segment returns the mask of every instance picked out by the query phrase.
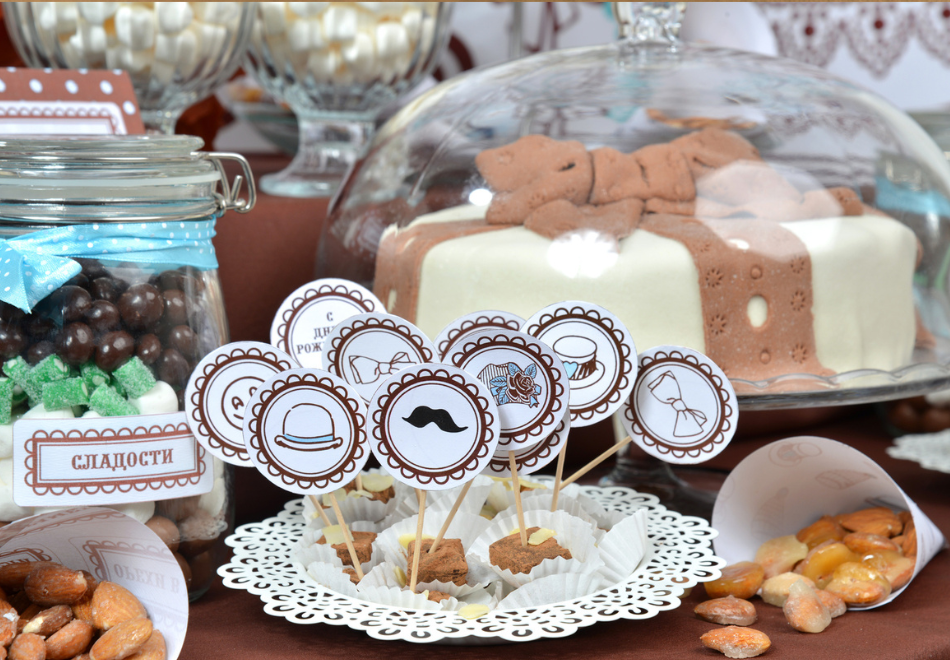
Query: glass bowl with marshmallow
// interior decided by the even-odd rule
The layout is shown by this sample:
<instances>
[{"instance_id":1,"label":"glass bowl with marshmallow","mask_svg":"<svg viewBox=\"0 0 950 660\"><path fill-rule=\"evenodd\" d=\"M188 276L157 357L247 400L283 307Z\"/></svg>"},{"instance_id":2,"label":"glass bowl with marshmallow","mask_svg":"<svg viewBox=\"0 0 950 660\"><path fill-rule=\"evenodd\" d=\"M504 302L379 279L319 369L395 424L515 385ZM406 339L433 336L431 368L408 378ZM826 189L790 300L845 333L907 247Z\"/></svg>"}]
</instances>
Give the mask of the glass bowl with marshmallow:
<instances>
[{"instance_id":1,"label":"glass bowl with marshmallow","mask_svg":"<svg viewBox=\"0 0 950 660\"><path fill-rule=\"evenodd\" d=\"M122 69L130 75L147 129L152 132L173 133L177 119L186 108L212 94L216 87L231 77L239 66L250 36L255 3L231 2L157 2L153 3L105 2L5 2L6 24L18 52L30 66L41 68Z\"/></svg>"}]
</instances>

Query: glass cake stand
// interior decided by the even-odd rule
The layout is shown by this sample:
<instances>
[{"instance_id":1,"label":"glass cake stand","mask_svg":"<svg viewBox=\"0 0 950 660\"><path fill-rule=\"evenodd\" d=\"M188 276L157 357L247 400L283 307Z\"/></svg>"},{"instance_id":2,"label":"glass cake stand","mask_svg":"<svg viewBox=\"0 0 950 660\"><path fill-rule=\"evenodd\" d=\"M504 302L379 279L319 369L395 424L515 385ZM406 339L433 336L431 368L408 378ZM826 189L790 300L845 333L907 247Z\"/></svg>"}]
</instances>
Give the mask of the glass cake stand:
<instances>
[{"instance_id":1,"label":"glass cake stand","mask_svg":"<svg viewBox=\"0 0 950 660\"><path fill-rule=\"evenodd\" d=\"M819 69L785 59L680 42L677 35L685 3L631 3L614 5L622 39L606 45L542 53L455 77L415 100L379 130L331 203L318 254L317 276L345 277L374 289L391 313L400 314L433 336L452 318L480 310L499 309L527 317L548 304L573 298L603 305L621 318L642 350L661 344L687 345L710 356L731 378L742 410L776 410L863 403L915 395L950 384L950 167L939 146L907 115L875 95ZM726 267L750 255L792 269L771 280L781 287L798 277L812 289L767 302L767 314L756 321L751 288L759 267L747 268L730 280L701 265L705 248L699 240L689 248L697 306L687 310L702 335L692 346L679 334L687 324L672 320L663 332L653 334L633 325L664 316L665 308L687 298L674 294L654 299L652 306L617 309L645 288L666 285L666 260L651 261L657 270L637 273L633 257L641 227L622 235L581 231L569 241L528 230L525 217L499 230L490 218L494 196L515 194L475 164L482 153L497 153L532 134L581 143L595 164L598 150L615 149L622 157L671 144L706 129L725 131L744 144L801 197L841 192L836 214L789 215L755 206L763 198L752 177L736 179L736 211L717 216L696 191L687 211L680 210L678 198L642 196L645 220L662 236L669 218L686 215L711 228L717 239L743 253ZM707 510L711 499L691 492L659 461L620 457L613 481L671 495L662 500L681 511ZM730 233L744 225L751 233L775 231L778 224L800 240L812 271L805 271L794 251L756 247ZM793 341L770 347L763 337L797 331L788 309L812 319L803 326L814 344ZM724 291L745 295L726 318L715 312L716 297L705 291L725 282ZM760 344L732 341L725 362L715 343L727 321ZM884 227L901 241L900 255L873 252L895 243L878 235L858 239L844 231ZM835 270L839 249L848 250L865 268L861 276ZM893 293L867 283L884 272L895 273ZM592 195L570 201L571 212L598 210ZM703 177L706 164L701 158L692 172L698 192ZM543 192L532 210L549 203ZM572 271L557 265L566 260L578 267ZM450 250L450 241L468 241ZM523 244L537 254L514 249ZM516 169L510 179L526 178Z\"/></svg>"}]
</instances>

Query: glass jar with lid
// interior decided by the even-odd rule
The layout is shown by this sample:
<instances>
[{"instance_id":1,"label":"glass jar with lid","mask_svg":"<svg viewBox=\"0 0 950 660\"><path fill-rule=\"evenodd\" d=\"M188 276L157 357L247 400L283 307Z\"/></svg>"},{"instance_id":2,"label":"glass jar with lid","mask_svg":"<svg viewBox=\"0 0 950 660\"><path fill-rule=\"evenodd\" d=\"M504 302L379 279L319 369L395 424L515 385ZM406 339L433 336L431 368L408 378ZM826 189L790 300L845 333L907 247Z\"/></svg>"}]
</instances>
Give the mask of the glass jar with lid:
<instances>
[{"instance_id":1,"label":"glass jar with lid","mask_svg":"<svg viewBox=\"0 0 950 660\"><path fill-rule=\"evenodd\" d=\"M112 506L150 526L177 555L192 599L206 592L224 552L223 538L234 517L230 476L223 463L197 448L184 419L184 389L196 364L206 354L229 340L213 245L215 221L227 210L246 212L255 204L255 190L248 164L240 155L199 152L203 141L190 136L125 136L121 137L5 138L0 141L0 353L3 362L0 399L0 521L10 521L62 505L89 504ZM223 168L224 160L237 160L244 173L229 183ZM238 198L244 181L247 185L246 199Z\"/></svg>"}]
</instances>

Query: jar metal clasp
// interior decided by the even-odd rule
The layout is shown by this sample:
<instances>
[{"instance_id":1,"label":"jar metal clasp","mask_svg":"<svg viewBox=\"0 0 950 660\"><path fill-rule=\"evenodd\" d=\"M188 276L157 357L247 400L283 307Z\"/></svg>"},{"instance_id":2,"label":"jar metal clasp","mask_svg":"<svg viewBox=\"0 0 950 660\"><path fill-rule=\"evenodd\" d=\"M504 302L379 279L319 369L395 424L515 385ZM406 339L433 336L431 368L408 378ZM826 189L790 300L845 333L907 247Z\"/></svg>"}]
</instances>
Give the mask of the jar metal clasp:
<instances>
[{"instance_id":1,"label":"jar metal clasp","mask_svg":"<svg viewBox=\"0 0 950 660\"><path fill-rule=\"evenodd\" d=\"M249 164L245 158L239 154L222 152L199 152L198 156L213 163L220 174L220 190L214 192L220 210L234 210L240 213L245 213L251 210L256 202L256 185ZM236 176L230 184L222 161L235 161L241 168L243 173ZM246 182L247 195L246 199L239 197L242 187Z\"/></svg>"}]
</instances>

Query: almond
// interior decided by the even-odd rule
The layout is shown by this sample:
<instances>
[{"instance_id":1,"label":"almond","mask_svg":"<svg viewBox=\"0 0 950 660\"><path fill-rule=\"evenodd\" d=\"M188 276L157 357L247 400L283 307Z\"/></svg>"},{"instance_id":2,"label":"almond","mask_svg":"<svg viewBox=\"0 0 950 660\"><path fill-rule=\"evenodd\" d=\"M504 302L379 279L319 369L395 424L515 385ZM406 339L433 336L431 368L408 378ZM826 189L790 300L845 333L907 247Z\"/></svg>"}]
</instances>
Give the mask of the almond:
<instances>
[{"instance_id":1,"label":"almond","mask_svg":"<svg viewBox=\"0 0 950 660\"><path fill-rule=\"evenodd\" d=\"M22 631L24 633L35 633L44 637L48 637L70 622L73 618L73 613L70 605L57 605L40 612L25 625Z\"/></svg>"},{"instance_id":2,"label":"almond","mask_svg":"<svg viewBox=\"0 0 950 660\"><path fill-rule=\"evenodd\" d=\"M166 646L164 638L160 631L154 629L147 642L136 652L125 660L165 660L166 656Z\"/></svg>"},{"instance_id":3,"label":"almond","mask_svg":"<svg viewBox=\"0 0 950 660\"><path fill-rule=\"evenodd\" d=\"M87 622L76 619L67 624L46 640L47 650L46 660L67 660L84 652L88 649L94 634L94 628Z\"/></svg>"},{"instance_id":4,"label":"almond","mask_svg":"<svg viewBox=\"0 0 950 660\"><path fill-rule=\"evenodd\" d=\"M10 603L0 602L0 647L5 647L11 643L18 631L18 627L19 615Z\"/></svg>"},{"instance_id":5,"label":"almond","mask_svg":"<svg viewBox=\"0 0 950 660\"><path fill-rule=\"evenodd\" d=\"M82 600L72 605L72 609L74 618L82 620L94 626L93 598L91 597L87 597Z\"/></svg>"},{"instance_id":6,"label":"almond","mask_svg":"<svg viewBox=\"0 0 950 660\"><path fill-rule=\"evenodd\" d=\"M72 604L80 601L86 592L88 586L86 580L80 571L75 571L60 565L50 565L34 568L27 577L24 583L24 590L29 598L36 604L45 607L61 604Z\"/></svg>"},{"instance_id":7,"label":"almond","mask_svg":"<svg viewBox=\"0 0 950 660\"><path fill-rule=\"evenodd\" d=\"M101 582L95 592L92 599L93 621L96 628L106 631L123 622L147 616L147 612L136 596L122 586L112 582Z\"/></svg>"},{"instance_id":8,"label":"almond","mask_svg":"<svg viewBox=\"0 0 950 660\"><path fill-rule=\"evenodd\" d=\"M87 584L87 589L84 595L82 600L90 599L98 586L98 580L90 573L88 571L82 570L81 573L85 579Z\"/></svg>"},{"instance_id":9,"label":"almond","mask_svg":"<svg viewBox=\"0 0 950 660\"><path fill-rule=\"evenodd\" d=\"M17 628L18 632L22 632L25 627L29 622L31 620L42 611L41 607L35 604L31 603L28 607L21 612L19 616Z\"/></svg>"},{"instance_id":10,"label":"almond","mask_svg":"<svg viewBox=\"0 0 950 660\"><path fill-rule=\"evenodd\" d=\"M14 562L0 566L0 587L9 592L18 591L22 589L26 578L33 569L42 566L59 565L52 562Z\"/></svg>"},{"instance_id":11,"label":"almond","mask_svg":"<svg viewBox=\"0 0 950 660\"><path fill-rule=\"evenodd\" d=\"M93 645L89 653L91 660L122 660L136 652L146 643L152 634L153 628L151 621L145 617L121 622L111 628L100 637Z\"/></svg>"},{"instance_id":12,"label":"almond","mask_svg":"<svg viewBox=\"0 0 950 660\"><path fill-rule=\"evenodd\" d=\"M10 646L8 656L10 660L45 660L46 654L46 646L44 641L39 635L29 633L18 635L14 640Z\"/></svg>"}]
</instances>

